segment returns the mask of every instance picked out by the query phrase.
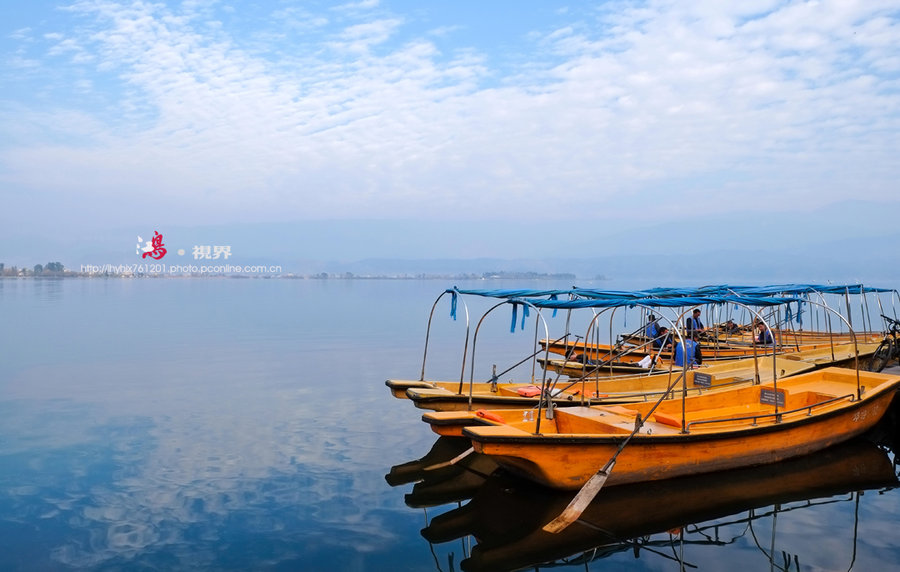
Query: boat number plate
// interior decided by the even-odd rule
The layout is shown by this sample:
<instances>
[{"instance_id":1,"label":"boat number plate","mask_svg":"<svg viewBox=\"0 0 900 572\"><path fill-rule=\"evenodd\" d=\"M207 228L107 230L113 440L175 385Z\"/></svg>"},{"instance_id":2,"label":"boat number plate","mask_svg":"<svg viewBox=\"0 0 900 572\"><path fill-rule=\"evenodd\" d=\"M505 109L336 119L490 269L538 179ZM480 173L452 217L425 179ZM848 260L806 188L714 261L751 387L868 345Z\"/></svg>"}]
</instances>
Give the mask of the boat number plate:
<instances>
[{"instance_id":1,"label":"boat number plate","mask_svg":"<svg viewBox=\"0 0 900 572\"><path fill-rule=\"evenodd\" d=\"M694 372L693 384L696 386L705 387L711 387L712 383L712 378L710 374L704 373Z\"/></svg>"},{"instance_id":2,"label":"boat number plate","mask_svg":"<svg viewBox=\"0 0 900 572\"><path fill-rule=\"evenodd\" d=\"M782 408L785 404L785 395L784 391L777 391L770 389L761 389L760 402L761 404L770 405L776 405Z\"/></svg>"}]
</instances>

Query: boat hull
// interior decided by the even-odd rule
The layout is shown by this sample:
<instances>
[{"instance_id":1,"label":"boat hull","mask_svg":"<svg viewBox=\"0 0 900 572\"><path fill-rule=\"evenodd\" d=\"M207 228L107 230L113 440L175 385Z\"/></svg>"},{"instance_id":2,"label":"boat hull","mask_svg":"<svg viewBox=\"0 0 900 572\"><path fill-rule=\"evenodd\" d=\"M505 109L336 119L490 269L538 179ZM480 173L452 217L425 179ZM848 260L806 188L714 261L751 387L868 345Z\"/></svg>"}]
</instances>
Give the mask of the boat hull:
<instances>
[{"instance_id":1,"label":"boat hull","mask_svg":"<svg viewBox=\"0 0 900 572\"><path fill-rule=\"evenodd\" d=\"M580 517L578 524L557 533L545 532L542 527L562 512L573 498L571 492L549 490L500 473L491 477L468 504L434 517L422 534L431 542L447 542L470 534L478 540L469 558L461 563L462 570L518 570L537 566L599 547L600 553L632 549L636 545L626 539L648 536L693 524L696 529L703 523L735 515L751 519L755 514L740 516L742 512L772 505L780 505L845 494L850 491L878 489L897 485L893 464L887 452L863 439L857 439L814 455L801 457L783 463L646 484L629 485L601 491Z\"/></svg>"},{"instance_id":2,"label":"boat hull","mask_svg":"<svg viewBox=\"0 0 900 572\"><path fill-rule=\"evenodd\" d=\"M680 400L670 401L665 408L660 408L622 450L606 482L607 486L665 479L771 463L818 451L860 435L878 422L892 402L900 377L864 375L871 389L856 400L852 394L817 408L794 410L787 404L788 411L778 417L763 413L764 409L734 406L729 415L707 424L715 411L724 412L725 407L698 412L699 417L692 417L689 408L683 420L688 432L678 427L683 419L674 419ZM633 418L599 408L558 409L553 420L542 420L543 427L534 426L540 434L524 423L463 428L463 435L471 439L475 451L494 457L500 465L541 484L558 489L578 489L612 458L633 427ZM815 373L779 381L787 394L801 386L795 382ZM848 379L855 371L830 368L825 371ZM755 386L744 389L758 392L773 388ZM813 389L817 378L810 378Z\"/></svg>"}]
</instances>

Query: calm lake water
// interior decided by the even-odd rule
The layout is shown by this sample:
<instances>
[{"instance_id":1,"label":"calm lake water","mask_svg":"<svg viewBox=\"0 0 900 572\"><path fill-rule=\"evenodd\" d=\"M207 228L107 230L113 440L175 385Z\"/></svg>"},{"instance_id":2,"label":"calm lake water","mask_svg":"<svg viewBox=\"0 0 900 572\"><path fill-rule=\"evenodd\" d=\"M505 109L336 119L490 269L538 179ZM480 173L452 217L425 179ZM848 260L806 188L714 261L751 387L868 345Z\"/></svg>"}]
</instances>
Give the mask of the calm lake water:
<instances>
[{"instance_id":1,"label":"calm lake water","mask_svg":"<svg viewBox=\"0 0 900 572\"><path fill-rule=\"evenodd\" d=\"M877 434L830 454L762 470L652 486L605 489L581 522L553 541L532 532L537 522L565 505L560 495L495 475L484 459L467 459L472 472L454 468L423 476L411 462L431 454L424 464L454 456L461 444L436 440L410 402L392 398L384 384L386 378L417 378L421 368L425 328L432 302L448 284L438 281L166 279L4 280L0 280L0 570L434 570L535 568L549 561L564 570L681 570L720 570L737 565L742 570L896 570L900 561L900 499L893 460L896 408ZM458 380L464 321L451 321L447 302L437 312L426 377ZM515 362L532 348L534 330L510 334L508 311L479 341L478 374ZM572 284L538 283L525 287L568 287ZM473 320L488 306L472 307Z\"/></svg>"}]
</instances>

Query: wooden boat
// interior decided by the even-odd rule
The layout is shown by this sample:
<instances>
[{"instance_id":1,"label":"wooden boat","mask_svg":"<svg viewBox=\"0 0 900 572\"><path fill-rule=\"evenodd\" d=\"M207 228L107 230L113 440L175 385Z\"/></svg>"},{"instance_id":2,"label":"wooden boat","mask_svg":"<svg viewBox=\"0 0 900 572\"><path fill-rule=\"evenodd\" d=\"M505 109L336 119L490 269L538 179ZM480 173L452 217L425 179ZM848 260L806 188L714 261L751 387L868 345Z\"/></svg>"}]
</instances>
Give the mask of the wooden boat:
<instances>
[{"instance_id":1,"label":"wooden boat","mask_svg":"<svg viewBox=\"0 0 900 572\"><path fill-rule=\"evenodd\" d=\"M437 395L443 395L448 394L468 397L470 391L475 395L491 395L507 398L512 407L526 407L536 402L535 398L541 391L533 382L524 383L520 382L475 382L427 381L388 379L385 383L390 389L395 398L416 400L416 396L426 396L430 390L437 390ZM560 399L575 398L579 393L567 392ZM542 383L538 379L537 384Z\"/></svg>"},{"instance_id":2,"label":"wooden boat","mask_svg":"<svg viewBox=\"0 0 900 572\"><path fill-rule=\"evenodd\" d=\"M422 419L439 435L451 437L462 437L464 427L472 425L489 425L533 417L539 401L538 397L530 398L525 405L516 406L504 396L473 396L473 408L468 408L468 396L448 395L437 390L409 390L410 398L420 409L435 409L422 415ZM573 401L560 401L560 395L550 399L554 407L567 407L639 403L659 399L682 371L664 372L650 376L636 376L604 379L601 383L577 383L577 387L585 387L584 395ZM719 364L686 372L687 382L685 391L691 395L710 392L739 385L751 385L758 375L761 382L773 379L772 358L764 358L755 363L751 360L741 363ZM814 366L806 362L779 360L778 378L813 370Z\"/></svg>"},{"instance_id":3,"label":"wooden boat","mask_svg":"<svg viewBox=\"0 0 900 572\"><path fill-rule=\"evenodd\" d=\"M636 364L648 356L659 357L665 359L671 359L671 351L654 349L649 342L640 342L614 345L579 342L549 341L545 339L539 341L541 348L554 354L566 356L584 356L594 362L607 364L620 365ZM754 349L751 345L731 346L722 345L715 348L707 344L700 344L705 355L719 359L734 359L754 355ZM759 353L762 348L757 348L755 353Z\"/></svg>"},{"instance_id":4,"label":"wooden boat","mask_svg":"<svg viewBox=\"0 0 900 572\"><path fill-rule=\"evenodd\" d=\"M778 328L773 328L772 333L776 339L790 345L810 343L831 342L839 343L852 341L853 334L846 332L829 332L809 330L797 330ZM731 344L740 345L750 345L753 341L754 332L752 326L740 326L740 332L728 332L723 329L724 325L718 324L711 329L703 331L700 335L700 341L710 346L718 344L725 345ZM646 336L638 333L620 336L620 340L631 345L640 345L650 340ZM874 341L881 338L882 334L878 332L854 332L857 340L861 341L865 340Z\"/></svg>"},{"instance_id":5,"label":"wooden boat","mask_svg":"<svg viewBox=\"0 0 900 572\"><path fill-rule=\"evenodd\" d=\"M637 363L589 364L574 360L537 358L538 363L547 370L570 378L607 377L613 374L649 374L655 371L669 369L670 359L658 360L653 368L644 367ZM805 361L812 356L821 363L827 362L831 365L849 365L856 355L853 351L852 342L842 342L838 344L809 345L801 349L787 352L779 351L778 354L786 359ZM869 359L878 346L878 342L857 343L859 360ZM711 365L733 361L737 358L721 359L707 359L708 355L704 354L704 364ZM761 356L771 352L771 348L757 347L757 355ZM828 356L834 356L829 361Z\"/></svg>"},{"instance_id":6,"label":"wooden boat","mask_svg":"<svg viewBox=\"0 0 900 572\"><path fill-rule=\"evenodd\" d=\"M536 407L540 396L540 387L532 383L478 383L472 384L455 382L387 380L386 383L396 397L402 389L402 396L411 400L418 408L435 411L474 411L480 408L491 409L514 409ZM771 381L774 375L784 377L830 365L842 365L855 366L856 353L852 345L844 344L833 349L811 350L777 357L773 368L772 357L750 358L725 362L711 362L687 372L689 390L692 394L709 388L759 381ZM642 401L656 398L672 383L668 369L651 375L609 376L562 380L551 385L551 402L560 407ZM876 344L861 346L861 356L875 351ZM454 435L462 434L457 430Z\"/></svg>"},{"instance_id":7,"label":"wooden boat","mask_svg":"<svg viewBox=\"0 0 900 572\"><path fill-rule=\"evenodd\" d=\"M657 480L775 462L817 451L853 438L875 425L890 405L900 381L900 376L879 374L839 368L828 368L757 385L736 387L688 397L618 406L569 407L553 409L553 418L517 416L515 409L509 413L514 421L464 427L462 435L471 439L474 451L492 456L501 466L544 485L561 489L578 489L613 458L617 463L606 481L607 486ZM630 442L617 454L620 445L630 436Z\"/></svg>"},{"instance_id":8,"label":"wooden boat","mask_svg":"<svg viewBox=\"0 0 900 572\"><path fill-rule=\"evenodd\" d=\"M431 543L449 542L469 535L478 540L469 557L460 563L462 569L470 572L529 569L588 551L601 557L624 550L637 550L643 545L632 541L691 525L691 529L704 529L704 523L713 521L710 526L723 527L723 519L745 517L744 512L752 511L750 518L772 514L762 509L771 506L775 510L807 510L815 499L825 499L857 491L890 488L899 484L888 452L861 437L814 454L779 463L663 481L625 485L601 491L580 517L577 525L556 533L544 532L543 525L562 511L572 499L572 493L547 489L503 473L495 473L477 490L469 503L434 517L421 534ZM719 544L718 535L712 534L711 543ZM670 540L666 534L666 544L671 547Z\"/></svg>"},{"instance_id":9,"label":"wooden boat","mask_svg":"<svg viewBox=\"0 0 900 572\"><path fill-rule=\"evenodd\" d=\"M633 342L615 345L553 340L539 340L541 347L549 352L569 358L581 356L587 359L600 371L605 370L621 372L627 372L629 368L640 367L636 365L650 355L666 364L672 357L672 350L661 350L652 348L651 344L642 338L633 337ZM714 341L700 341L701 350L705 360L721 360L738 359L772 351L771 347L754 345L751 338L718 343ZM845 336L823 337L807 340L783 340L775 336L777 342L775 350L778 353L791 353L813 349L822 349L853 342ZM874 339L870 336L859 336L856 343L878 343L881 337Z\"/></svg>"}]
</instances>

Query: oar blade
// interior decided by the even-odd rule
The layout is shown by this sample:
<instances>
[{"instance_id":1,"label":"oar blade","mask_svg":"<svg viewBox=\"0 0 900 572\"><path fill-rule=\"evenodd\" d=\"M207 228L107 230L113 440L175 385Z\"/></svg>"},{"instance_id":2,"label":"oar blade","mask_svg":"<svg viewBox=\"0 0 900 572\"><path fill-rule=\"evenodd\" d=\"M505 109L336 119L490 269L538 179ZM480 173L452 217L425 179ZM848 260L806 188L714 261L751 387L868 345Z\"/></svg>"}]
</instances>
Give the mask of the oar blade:
<instances>
[{"instance_id":1,"label":"oar blade","mask_svg":"<svg viewBox=\"0 0 900 572\"><path fill-rule=\"evenodd\" d=\"M544 531L552 533L559 533L577 520L594 499L607 480L615 462L613 461L596 473L587 481L560 515L543 527Z\"/></svg>"}]
</instances>

